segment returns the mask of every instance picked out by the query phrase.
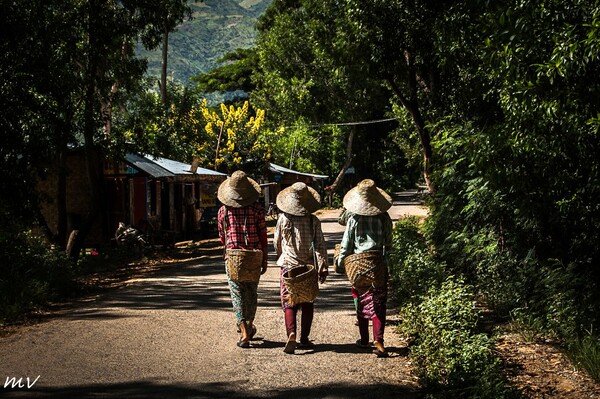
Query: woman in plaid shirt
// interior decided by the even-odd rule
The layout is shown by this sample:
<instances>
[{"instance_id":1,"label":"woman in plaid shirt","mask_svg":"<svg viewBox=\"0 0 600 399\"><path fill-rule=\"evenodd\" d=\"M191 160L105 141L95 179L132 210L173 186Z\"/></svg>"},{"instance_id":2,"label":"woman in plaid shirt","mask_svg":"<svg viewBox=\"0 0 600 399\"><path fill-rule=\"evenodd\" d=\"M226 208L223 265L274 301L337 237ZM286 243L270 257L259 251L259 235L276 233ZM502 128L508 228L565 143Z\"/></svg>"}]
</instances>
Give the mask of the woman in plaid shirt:
<instances>
[{"instance_id":1,"label":"woman in plaid shirt","mask_svg":"<svg viewBox=\"0 0 600 399\"><path fill-rule=\"evenodd\" d=\"M277 263L280 268L280 291L282 307L284 314L287 342L283 351L288 354L294 354L296 347L297 313L301 310L301 333L299 347L306 349L313 346L309 339L314 313L314 302L307 302L295 303L283 282L284 274L294 268L312 264L319 272L319 281L323 284L328 274L328 264L326 247L320 221L313 213L320 208L320 195L314 190L303 183L299 182L283 190L278 194L276 202L279 209L283 211L278 219L274 234L273 243L278 258ZM318 284L315 277L314 284Z\"/></svg>"},{"instance_id":2,"label":"woman in plaid shirt","mask_svg":"<svg viewBox=\"0 0 600 399\"><path fill-rule=\"evenodd\" d=\"M360 338L357 343L361 348L369 348L369 320L372 320L374 344L375 348L374 353L379 357L387 357L387 353L384 347L384 333L386 317L387 285L387 254L391 250L392 240L392 221L387 211L392 205L391 197L381 189L377 188L372 180L368 179L362 181L345 195L343 205L349 212L345 230L340 247L340 252L335 270L343 272L344 268L344 260L348 255L361 253L367 251L381 251L383 264L385 268L385 281L381 286L364 288L352 287L352 295L355 300Z\"/></svg>"},{"instance_id":3,"label":"woman in plaid shirt","mask_svg":"<svg viewBox=\"0 0 600 399\"><path fill-rule=\"evenodd\" d=\"M264 210L257 201L260 195L260 186L242 171L236 171L218 187L218 199L224 204L218 211L218 227L220 240L226 249L259 249L263 251L261 270L261 275L267 271L267 253L268 249L267 232ZM237 345L243 348L249 348L249 342L256 333L256 328L253 323L257 308L257 292L258 282L248 282L232 281L226 268L233 308L241 335Z\"/></svg>"}]
</instances>

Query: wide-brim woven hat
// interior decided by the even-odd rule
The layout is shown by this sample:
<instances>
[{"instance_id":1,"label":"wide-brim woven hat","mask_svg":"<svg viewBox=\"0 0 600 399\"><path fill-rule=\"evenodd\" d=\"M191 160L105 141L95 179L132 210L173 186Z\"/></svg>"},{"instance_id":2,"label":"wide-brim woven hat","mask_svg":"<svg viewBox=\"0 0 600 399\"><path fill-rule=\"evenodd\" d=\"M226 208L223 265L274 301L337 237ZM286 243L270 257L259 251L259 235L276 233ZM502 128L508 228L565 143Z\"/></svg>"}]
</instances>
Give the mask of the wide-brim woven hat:
<instances>
[{"instance_id":1,"label":"wide-brim woven hat","mask_svg":"<svg viewBox=\"0 0 600 399\"><path fill-rule=\"evenodd\" d=\"M343 204L346 209L355 214L366 216L373 216L381 214L387 211L392 205L392 198L383 190L377 187L376 186L374 181L370 179L366 179L358 183L358 185L347 192L343 199Z\"/></svg>"},{"instance_id":2,"label":"wide-brim woven hat","mask_svg":"<svg viewBox=\"0 0 600 399\"><path fill-rule=\"evenodd\" d=\"M219 186L217 196L220 202L227 206L234 207L242 207L247 206L257 201L260 195L261 190L259 184L255 181L247 176L245 172L241 171L236 171Z\"/></svg>"},{"instance_id":3,"label":"wide-brim woven hat","mask_svg":"<svg viewBox=\"0 0 600 399\"><path fill-rule=\"evenodd\" d=\"M284 189L277 195L276 202L277 207L284 212L296 216L305 216L314 212L320 208L320 195L312 188L301 182L298 182Z\"/></svg>"}]
</instances>

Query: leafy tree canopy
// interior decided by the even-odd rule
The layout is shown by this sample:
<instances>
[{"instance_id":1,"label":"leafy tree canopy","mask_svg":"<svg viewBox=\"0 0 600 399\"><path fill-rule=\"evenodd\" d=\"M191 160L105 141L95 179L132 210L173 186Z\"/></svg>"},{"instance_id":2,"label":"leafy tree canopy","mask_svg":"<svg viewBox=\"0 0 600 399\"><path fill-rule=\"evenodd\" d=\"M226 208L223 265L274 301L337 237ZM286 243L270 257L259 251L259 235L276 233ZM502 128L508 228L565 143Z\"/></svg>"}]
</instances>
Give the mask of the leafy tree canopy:
<instances>
[{"instance_id":1,"label":"leafy tree canopy","mask_svg":"<svg viewBox=\"0 0 600 399\"><path fill-rule=\"evenodd\" d=\"M251 92L255 89L255 85L252 81L252 75L258 66L258 57L255 49L238 49L235 51L227 54L218 61L221 63L227 63L208 72L191 78L191 80L197 84L196 90L201 93L225 92L241 90L247 93Z\"/></svg>"}]
</instances>

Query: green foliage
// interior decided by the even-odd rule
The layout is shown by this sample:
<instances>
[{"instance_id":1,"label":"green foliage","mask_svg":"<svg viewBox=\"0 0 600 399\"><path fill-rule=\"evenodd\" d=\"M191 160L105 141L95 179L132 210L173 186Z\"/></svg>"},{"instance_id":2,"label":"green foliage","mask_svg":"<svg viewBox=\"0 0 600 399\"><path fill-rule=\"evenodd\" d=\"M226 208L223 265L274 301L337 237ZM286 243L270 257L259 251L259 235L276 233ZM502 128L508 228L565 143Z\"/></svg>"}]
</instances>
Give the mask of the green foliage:
<instances>
[{"instance_id":1,"label":"green foliage","mask_svg":"<svg viewBox=\"0 0 600 399\"><path fill-rule=\"evenodd\" d=\"M403 321L400 330L414 339L410 354L418 374L426 384L438 391L443 397L496 398L508 397L508 391L500 373L500 364L493 352L493 342L484 334L476 333L478 314L474 307L474 298L473 287L466 285L461 281L450 278L439 287L432 287L421 303L408 305L402 309Z\"/></svg>"},{"instance_id":2,"label":"green foliage","mask_svg":"<svg viewBox=\"0 0 600 399\"><path fill-rule=\"evenodd\" d=\"M204 100L192 91L175 83L170 83L168 92L170 104L167 108L162 104L159 94L151 89L152 81L146 80L144 84L144 89L130 95L124 108L116 110L114 117L114 129L117 133L111 143L111 149L118 155L119 151L134 146L136 151L156 156L179 160L188 163L192 162L193 151L197 138L202 136L206 122L198 110L199 104Z\"/></svg>"},{"instance_id":3,"label":"green foliage","mask_svg":"<svg viewBox=\"0 0 600 399\"><path fill-rule=\"evenodd\" d=\"M313 128L300 119L294 126L282 127L267 132L265 138L272 148L278 150L273 152L273 162L277 164L303 172L312 173L321 173L333 175L341 165L341 158L333 156L339 149L339 140L342 133L340 128L334 126L318 128Z\"/></svg>"},{"instance_id":4,"label":"green foliage","mask_svg":"<svg viewBox=\"0 0 600 399\"><path fill-rule=\"evenodd\" d=\"M478 313L475 308L475 288L464 283L461 279L447 278L447 271L445 265L433 256L429 245L421 230L422 224L418 218L413 217L400 220L394 225L393 242L393 251L390 257L390 275L404 319L398 330L413 340L410 355L416 367L417 373L432 391L431 397L464 397L493 398L510 397L511 393L501 375L499 361L493 353L493 342L484 334L477 334Z\"/></svg>"},{"instance_id":5,"label":"green foliage","mask_svg":"<svg viewBox=\"0 0 600 399\"><path fill-rule=\"evenodd\" d=\"M597 309L595 305L595 292L590 292L588 287L593 286L597 283L586 281L579 272L578 265L572 264L567 266L555 261L541 263L532 259L528 268L518 269L521 274L516 276L524 280L522 285L518 286L519 291L515 290L524 300L519 303L520 307L516 307L512 313L513 317L517 322L541 334L551 335L563 340L568 344L573 340L577 340L587 335L587 330L594 327L598 322Z\"/></svg>"},{"instance_id":6,"label":"green foliage","mask_svg":"<svg viewBox=\"0 0 600 399\"><path fill-rule=\"evenodd\" d=\"M576 340L569 345L567 352L569 356L575 364L587 370L589 374L596 382L600 383L600 338L590 333L588 335Z\"/></svg>"},{"instance_id":7,"label":"green foliage","mask_svg":"<svg viewBox=\"0 0 600 399\"><path fill-rule=\"evenodd\" d=\"M278 142L293 151L284 151L282 157L288 157L282 164L289 165L289 158L301 141L295 137L307 136L306 144L299 156L291 156L299 168L312 163L316 169L309 171L336 176L344 163L347 139L352 129L354 133L354 153L352 164L355 168L357 180L368 177L391 189L401 188L414 174L407 170L405 159L394 140L388 137L395 124L389 123L343 126L331 126L337 123L368 121L383 118L389 109L389 90L370 70L370 64L362 61L370 56L357 48L348 33L353 29L346 17L346 6L344 2L305 0L297 2L274 1L259 21L257 43L259 67L254 76L258 88L250 95L257 106L270 110L269 119L273 132L283 127L296 130ZM316 148L312 143L317 142L325 144ZM371 151L360 151L367 147ZM322 165L327 160L328 166Z\"/></svg>"},{"instance_id":8,"label":"green foliage","mask_svg":"<svg viewBox=\"0 0 600 399\"><path fill-rule=\"evenodd\" d=\"M2 189L7 195L0 206L10 219L20 220L24 227L36 219L42 224L38 201L34 189L40 176L45 175L50 167L58 171L57 176L57 231L51 232L60 246L66 242L66 192L65 188L66 168L65 164L66 152L75 147L83 147L86 158L87 175L90 181L90 208L76 238L73 252L77 253L102 205L99 163L91 159L99 153L112 150L125 142L118 129L114 130L112 117L115 109L123 107L132 92L139 89L139 82L145 70L145 63L133 55L133 42L139 38L147 45L154 43L164 30L164 22L175 24L185 12L185 5L179 0L157 2L94 2L64 1L59 4L36 0L21 3L2 2L0 15L4 26L15 33L14 40L3 42L0 57L0 71L2 75L1 96L6 117L1 118L0 129L4 143L0 160L7 179L3 180Z\"/></svg>"},{"instance_id":9,"label":"green foliage","mask_svg":"<svg viewBox=\"0 0 600 399\"><path fill-rule=\"evenodd\" d=\"M251 80L253 72L258 68L258 56L256 50L254 49L238 49L233 52L227 54L218 61L222 63L229 62L206 73L192 77L191 80L197 84L196 89L201 93L224 92L231 92L242 91L246 93L253 91L256 85Z\"/></svg>"},{"instance_id":10,"label":"green foliage","mask_svg":"<svg viewBox=\"0 0 600 399\"><path fill-rule=\"evenodd\" d=\"M517 294L513 305L528 307L538 315L548 312L548 322L559 319L571 324L563 330L577 329L576 322L560 315L573 314L572 303L582 307L575 318L598 320L588 309L599 304L596 294L582 296L581 292L597 292L598 270L591 266L600 253L589 245L599 233L600 221L597 202L589 195L597 195L598 169L594 155L598 150L595 130L589 122L598 101L589 91L598 89L586 77L600 66L588 59L571 56L563 51L562 42L575 42L579 52L584 45L593 52L597 45L589 41L593 32L585 23L599 13L597 7L581 2L574 4L519 2L516 13L510 8L489 8L480 28L490 35L482 49L482 67L478 74L489 79L487 98L498 98L498 110L504 117L483 128L473 123L459 124L452 118L438 122L435 144L439 158L436 180L439 194L433 204L429 233L441 255L453 269L483 283L486 291L498 293L510 288ZM548 73L552 60L557 61L565 56L559 63L569 65L558 74ZM510 310L511 303L492 295L491 300ZM499 282L493 287L493 279L508 281L504 288ZM552 309L552 302L560 303L563 309ZM539 37L549 38L540 43Z\"/></svg>"},{"instance_id":11,"label":"green foliage","mask_svg":"<svg viewBox=\"0 0 600 399\"><path fill-rule=\"evenodd\" d=\"M331 207L335 209L338 209L343 207L343 199L339 194L335 193L334 193L332 197L332 202Z\"/></svg>"},{"instance_id":12,"label":"green foliage","mask_svg":"<svg viewBox=\"0 0 600 399\"><path fill-rule=\"evenodd\" d=\"M533 315L525 309L516 308L511 313L512 320L511 323L525 342L535 342L539 338L544 335L545 329L541 319Z\"/></svg>"},{"instance_id":13,"label":"green foliage","mask_svg":"<svg viewBox=\"0 0 600 399\"><path fill-rule=\"evenodd\" d=\"M80 56L77 48L79 11L72 1L64 1L51 7L41 0L23 3L2 2L0 6L0 23L7 32L11 32L11 40L4 40L0 46L0 106L3 111L0 120L0 169L4 171L4 177L0 182L0 189L3 194L0 200L0 222L2 226L19 221L26 225L37 218L37 199L31 188L32 183L51 165L55 164L57 149L74 141L75 105L79 100L77 96L81 81L74 61Z\"/></svg>"},{"instance_id":14,"label":"green foliage","mask_svg":"<svg viewBox=\"0 0 600 399\"><path fill-rule=\"evenodd\" d=\"M600 300L599 248L594 244L600 237L599 181L597 127L600 87L595 77L600 69L597 56L600 40L597 21L600 17L600 5L596 2L577 1L568 3L558 2L515 1L508 3L479 2L481 18L470 19L471 24L458 36L444 36L444 42L451 42L463 35L470 36L467 56L479 59L475 64L463 64L453 86L457 93L467 93L466 87L478 88L477 94L438 111L432 127L436 132L433 143L437 159L434 181L437 189L427 223L427 236L452 272L466 277L502 315L512 314L516 322L528 327L527 335L551 334L567 342L584 338L586 328L597 329Z\"/></svg>"},{"instance_id":15,"label":"green foliage","mask_svg":"<svg viewBox=\"0 0 600 399\"><path fill-rule=\"evenodd\" d=\"M75 287L73 263L67 258L65 254L49 247L45 241L29 232L24 232L14 235L0 234L0 250L3 254L3 260L0 267L0 324L17 319L28 312L40 309L50 301L65 297L73 291Z\"/></svg>"},{"instance_id":16,"label":"green foliage","mask_svg":"<svg viewBox=\"0 0 600 399\"><path fill-rule=\"evenodd\" d=\"M431 255L430 250L419 229L420 219L416 217L407 217L396 222L393 231L393 247L389 259L390 276L396 297L400 305L418 303L428 292L431 287L438 287L444 280L446 275L443 264L434 260Z\"/></svg>"},{"instance_id":17,"label":"green foliage","mask_svg":"<svg viewBox=\"0 0 600 399\"><path fill-rule=\"evenodd\" d=\"M403 108L394 103L391 111L398 122L397 126L390 134L389 139L395 144L396 152L400 151L406 159L406 165L409 171L416 171L417 175L420 176L423 162L422 149L419 142L418 134L411 120L410 114ZM412 181L416 181L415 176L410 176Z\"/></svg>"},{"instance_id":18,"label":"green foliage","mask_svg":"<svg viewBox=\"0 0 600 399\"><path fill-rule=\"evenodd\" d=\"M489 234L485 236L474 236L467 245L475 248L478 242L481 246L482 252L474 256L476 279L479 291L484 295L487 305L496 310L497 314L502 317L510 315L514 309L528 306L532 298L531 294L539 285L537 264L534 259L525 259L519 262L507 253L498 250L497 243L494 237Z\"/></svg>"}]
</instances>

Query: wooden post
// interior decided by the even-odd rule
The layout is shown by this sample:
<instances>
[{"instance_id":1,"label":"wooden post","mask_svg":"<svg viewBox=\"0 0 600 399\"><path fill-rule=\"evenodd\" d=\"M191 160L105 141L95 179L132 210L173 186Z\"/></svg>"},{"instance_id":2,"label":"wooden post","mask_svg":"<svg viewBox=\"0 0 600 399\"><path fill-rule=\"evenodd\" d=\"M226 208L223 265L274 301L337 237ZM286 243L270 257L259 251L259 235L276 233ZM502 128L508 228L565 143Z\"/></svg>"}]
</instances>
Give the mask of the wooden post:
<instances>
[{"instance_id":1,"label":"wooden post","mask_svg":"<svg viewBox=\"0 0 600 399\"><path fill-rule=\"evenodd\" d=\"M174 190L173 183L169 181L168 185L169 195L169 230L174 230L175 224L175 217L174 196Z\"/></svg>"},{"instance_id":2,"label":"wooden post","mask_svg":"<svg viewBox=\"0 0 600 399\"><path fill-rule=\"evenodd\" d=\"M129 217L128 224L133 225L134 223L135 207L134 203L135 187L134 179L133 178L129 178L128 180L129 184Z\"/></svg>"},{"instance_id":3,"label":"wooden post","mask_svg":"<svg viewBox=\"0 0 600 399\"><path fill-rule=\"evenodd\" d=\"M73 258L72 253L74 244L78 234L78 230L72 230L69 236L67 243L66 249L66 253L69 258Z\"/></svg>"},{"instance_id":4,"label":"wooden post","mask_svg":"<svg viewBox=\"0 0 600 399\"><path fill-rule=\"evenodd\" d=\"M156 183L156 214L157 226L155 226L156 230L161 228L162 218L161 219L162 211L162 185L161 181L157 180Z\"/></svg>"}]
</instances>

